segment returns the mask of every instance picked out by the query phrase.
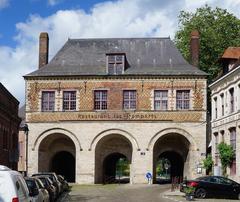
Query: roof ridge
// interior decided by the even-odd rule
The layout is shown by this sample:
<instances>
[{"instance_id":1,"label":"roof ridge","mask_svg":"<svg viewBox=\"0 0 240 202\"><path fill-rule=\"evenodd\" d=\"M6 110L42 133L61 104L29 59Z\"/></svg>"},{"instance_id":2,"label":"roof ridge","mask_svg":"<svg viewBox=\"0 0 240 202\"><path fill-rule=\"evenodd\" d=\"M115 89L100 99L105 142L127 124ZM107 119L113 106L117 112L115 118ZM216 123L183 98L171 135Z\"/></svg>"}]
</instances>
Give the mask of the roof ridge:
<instances>
[{"instance_id":1,"label":"roof ridge","mask_svg":"<svg viewBox=\"0 0 240 202\"><path fill-rule=\"evenodd\" d=\"M171 39L170 37L132 37L120 38L116 38L112 37L114 38L68 38L68 41L76 41L74 40L78 41L91 40L122 40L137 39L143 39L147 40L158 39L168 39L172 40Z\"/></svg>"}]
</instances>

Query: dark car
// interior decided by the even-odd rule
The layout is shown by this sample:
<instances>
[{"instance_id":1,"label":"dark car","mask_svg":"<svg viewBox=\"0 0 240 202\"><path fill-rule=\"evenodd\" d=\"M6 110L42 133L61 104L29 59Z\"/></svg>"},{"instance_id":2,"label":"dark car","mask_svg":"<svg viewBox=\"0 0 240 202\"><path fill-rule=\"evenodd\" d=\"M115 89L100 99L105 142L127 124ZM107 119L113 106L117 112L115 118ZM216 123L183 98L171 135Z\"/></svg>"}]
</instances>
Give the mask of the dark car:
<instances>
[{"instance_id":1,"label":"dark car","mask_svg":"<svg viewBox=\"0 0 240 202\"><path fill-rule=\"evenodd\" d=\"M49 177L42 175L38 175L40 176L34 176L37 178L40 180L41 180L42 183L49 193L50 199L51 202L54 202L57 197L57 190L55 186L54 187L53 183Z\"/></svg>"},{"instance_id":2,"label":"dark car","mask_svg":"<svg viewBox=\"0 0 240 202\"><path fill-rule=\"evenodd\" d=\"M69 189L69 185L66 179L61 175L57 175L58 179L61 183L63 186L63 191L68 191Z\"/></svg>"},{"instance_id":3,"label":"dark car","mask_svg":"<svg viewBox=\"0 0 240 202\"><path fill-rule=\"evenodd\" d=\"M218 176L204 176L206 177L201 177L197 178L194 180L186 180L182 183L180 187L180 191L184 192L185 187L194 187L195 189L194 195L198 198L214 197L221 198L231 198L240 199L240 184L234 181L224 177Z\"/></svg>"},{"instance_id":4,"label":"dark car","mask_svg":"<svg viewBox=\"0 0 240 202\"><path fill-rule=\"evenodd\" d=\"M63 190L62 189L62 185L59 181L57 177L56 173L52 172L39 172L41 173L37 173L32 175L33 177L43 175L49 177L53 183L53 185L57 188L57 192L59 196L61 194Z\"/></svg>"}]
</instances>

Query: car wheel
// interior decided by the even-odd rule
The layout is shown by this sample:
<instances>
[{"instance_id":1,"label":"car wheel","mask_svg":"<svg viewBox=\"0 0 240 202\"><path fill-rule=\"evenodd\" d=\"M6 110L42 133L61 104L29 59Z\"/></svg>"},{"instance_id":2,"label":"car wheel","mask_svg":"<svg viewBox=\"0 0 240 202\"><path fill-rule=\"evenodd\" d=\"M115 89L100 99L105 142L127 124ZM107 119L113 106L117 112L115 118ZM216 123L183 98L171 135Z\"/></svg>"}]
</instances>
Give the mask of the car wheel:
<instances>
[{"instance_id":1,"label":"car wheel","mask_svg":"<svg viewBox=\"0 0 240 202\"><path fill-rule=\"evenodd\" d=\"M239 201L240 199L240 193L238 193L238 197L237 197Z\"/></svg>"},{"instance_id":2,"label":"car wheel","mask_svg":"<svg viewBox=\"0 0 240 202\"><path fill-rule=\"evenodd\" d=\"M206 198L206 196L207 194L205 189L201 188L197 189L195 192L195 196L198 198Z\"/></svg>"}]
</instances>

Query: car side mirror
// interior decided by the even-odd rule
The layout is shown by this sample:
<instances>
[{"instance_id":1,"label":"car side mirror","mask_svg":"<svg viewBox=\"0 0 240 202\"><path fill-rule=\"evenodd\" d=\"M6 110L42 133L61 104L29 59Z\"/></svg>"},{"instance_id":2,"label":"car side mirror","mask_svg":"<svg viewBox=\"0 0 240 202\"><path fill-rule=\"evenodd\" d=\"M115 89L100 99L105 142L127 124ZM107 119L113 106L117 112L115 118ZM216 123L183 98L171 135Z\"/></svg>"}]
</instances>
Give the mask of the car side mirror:
<instances>
[{"instance_id":1,"label":"car side mirror","mask_svg":"<svg viewBox=\"0 0 240 202\"><path fill-rule=\"evenodd\" d=\"M29 194L29 196L33 197L38 195L39 193L39 191L37 187L33 188L31 188Z\"/></svg>"}]
</instances>

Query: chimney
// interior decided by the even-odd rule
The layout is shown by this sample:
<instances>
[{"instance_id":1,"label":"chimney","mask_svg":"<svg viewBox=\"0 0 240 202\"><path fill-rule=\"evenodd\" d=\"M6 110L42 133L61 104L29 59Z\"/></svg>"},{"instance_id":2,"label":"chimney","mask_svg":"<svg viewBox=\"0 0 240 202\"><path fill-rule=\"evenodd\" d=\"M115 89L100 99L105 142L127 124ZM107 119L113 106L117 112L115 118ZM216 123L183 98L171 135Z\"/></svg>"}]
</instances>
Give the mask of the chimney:
<instances>
[{"instance_id":1,"label":"chimney","mask_svg":"<svg viewBox=\"0 0 240 202\"><path fill-rule=\"evenodd\" d=\"M198 30L194 30L191 32L190 47L191 63L194 66L198 67L199 63L199 45L200 47L199 40L199 34Z\"/></svg>"},{"instance_id":2,"label":"chimney","mask_svg":"<svg viewBox=\"0 0 240 202\"><path fill-rule=\"evenodd\" d=\"M48 33L44 32L43 31L40 35L39 40L39 69L47 64L48 64L48 60L49 44L49 40Z\"/></svg>"}]
</instances>

